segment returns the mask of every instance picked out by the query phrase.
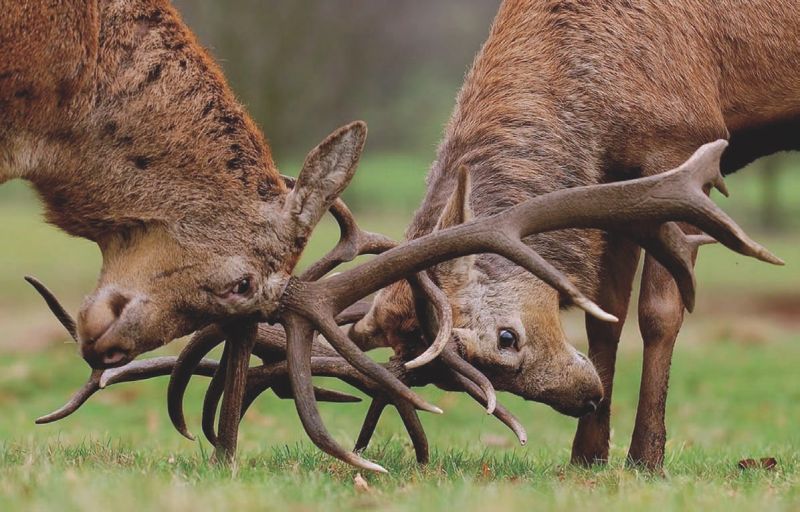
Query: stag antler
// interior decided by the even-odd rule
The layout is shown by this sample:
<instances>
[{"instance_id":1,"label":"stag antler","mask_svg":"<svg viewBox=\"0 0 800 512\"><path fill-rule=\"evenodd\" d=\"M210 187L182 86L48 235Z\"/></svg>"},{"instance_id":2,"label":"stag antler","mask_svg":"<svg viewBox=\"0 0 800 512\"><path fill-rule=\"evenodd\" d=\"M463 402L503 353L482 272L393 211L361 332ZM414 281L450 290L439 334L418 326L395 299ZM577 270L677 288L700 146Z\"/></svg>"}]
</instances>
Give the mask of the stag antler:
<instances>
[{"instance_id":1,"label":"stag antler","mask_svg":"<svg viewBox=\"0 0 800 512\"><path fill-rule=\"evenodd\" d=\"M36 419L36 424L45 424L61 420L74 413L95 393L113 384L145 380L156 377L171 375L176 368L181 365L181 358L191 355L196 349L189 350L185 349L180 356L163 356L134 361L123 366L104 370L93 370L85 384L75 392L63 406L52 412ZM35 277L28 276L24 278L39 292L57 318L73 339L77 342L74 320L50 290ZM218 326L210 326L193 337L189 347L214 343L203 352L203 356L224 340ZM256 354L263 359L274 353L285 354L285 340L278 341L272 336L258 337ZM191 374L209 377L215 376L220 366L224 366L223 361L201 358L191 363ZM340 392L319 388L315 388L317 399L328 402L359 402L360 398ZM177 430L187 437L194 439L186 430L185 423L176 423L174 412L170 407L170 415ZM281 398L293 398L291 392L286 393L287 387L285 384L281 390L275 389L277 395ZM363 309L363 305L356 306ZM185 388L179 392L184 393Z\"/></svg>"},{"instance_id":2,"label":"stag antler","mask_svg":"<svg viewBox=\"0 0 800 512\"><path fill-rule=\"evenodd\" d=\"M382 386L396 404L405 400L421 410L439 411L417 396L389 370L371 360L338 328L335 318L345 308L381 288L401 279L407 279L443 261L476 253L496 253L525 268L556 289L564 297L593 315L605 320L615 320L583 295L567 278L522 241L523 237L542 232L570 228L597 228L624 234L635 240L671 272L680 288L686 307L691 310L694 303L695 283L690 253L699 240L684 234L674 222L684 222L695 226L736 252L778 265L783 262L751 239L706 196L712 187L725 191L719 169L719 158L728 143L719 141L703 146L685 163L677 169L654 176L625 182L567 189L536 197L496 215L439 231L387 250L368 262L322 280L307 281L293 277L288 280L277 310L267 312L271 320L283 324L287 337L288 371L301 421L314 442L326 452L365 469L383 470L376 465L340 448L325 430L320 418L311 381L314 332L318 330L351 365ZM222 416L226 417L225 438L233 441L246 390L245 375L255 329L237 326L235 330L247 334L231 341L237 354L228 361L226 389ZM341 260L337 254L314 271L317 277ZM428 349L433 352L447 350L440 333ZM356 253L369 237L359 240L350 230ZM445 328L448 322L444 313L440 321Z\"/></svg>"},{"instance_id":3,"label":"stag antler","mask_svg":"<svg viewBox=\"0 0 800 512\"><path fill-rule=\"evenodd\" d=\"M441 412L420 399L392 372L368 359L356 345L339 330L337 326L360 319L369 309L367 304L357 302L340 313L324 319L313 326L302 316L295 316L295 325L308 324L297 328L308 329L312 337L315 326L347 361L364 373L366 378L384 384L389 381L388 391L392 398L381 398L387 402L391 401L398 409L418 450L418 460L427 459L427 442L423 443L424 435L418 420L410 417L416 416L415 407L434 412ZM361 230L343 201L337 198L330 209L340 227L340 239L334 249L289 284L316 281L339 265L363 254L379 253L397 245L386 237ZM213 431L213 418L219 398L221 374L212 380L204 409L204 432L224 456L229 457L234 453L238 416L221 413L219 439ZM296 402L301 419L311 439L324 451L346 461L364 468L379 470L377 466L339 447L328 434L321 421L312 400L310 406L298 398ZM459 358L444 357L443 362L477 384L487 398L489 412L493 412L496 401L494 389L486 377ZM417 360L430 361L440 353L449 339L452 322L448 320L450 311L448 303L440 312L442 329L435 342ZM169 392L170 410L175 413L173 420L180 432L186 433L179 406L183 393ZM193 370L190 364L175 368L173 390L184 389ZM229 386L227 376L224 394L244 407L246 401L243 377L235 389ZM206 354L200 346L186 348L195 352L187 356L187 360L198 361ZM250 353L245 349L237 356L226 361L230 365L232 360L247 361ZM284 317L281 321L289 339L292 321ZM355 385L363 390L368 386L351 375ZM246 367L242 365L232 373L243 376ZM287 185L293 186L292 180L287 178ZM405 406L408 400L414 407ZM309 371L313 373L313 364Z\"/></svg>"},{"instance_id":4,"label":"stag antler","mask_svg":"<svg viewBox=\"0 0 800 512\"><path fill-rule=\"evenodd\" d=\"M340 354L358 369L387 387L393 398L400 400L409 396L410 391L384 368L369 360L352 341L337 329L333 318L348 305L396 281L411 276L446 260L478 253L496 253L521 266L552 286L573 303L602 319L615 320L587 298L560 272L521 240L535 233L571 228L594 228L617 232L630 236L659 261L675 278L687 308L691 310L694 303L695 283L690 254L695 241L682 232L675 222L684 222L695 226L736 252L775 264L783 262L751 239L706 196L712 187L725 192L718 161L728 142L721 140L703 146L679 168L655 176L617 183L564 189L534 198L495 215L432 233L386 251L366 263L319 281L307 282L291 277L285 289L280 308L271 317L287 329L287 355L296 404L303 423L315 443L328 453L344 454L325 431L315 404L311 384L311 343L315 329L319 330ZM415 407L426 409L416 400Z\"/></svg>"}]
</instances>

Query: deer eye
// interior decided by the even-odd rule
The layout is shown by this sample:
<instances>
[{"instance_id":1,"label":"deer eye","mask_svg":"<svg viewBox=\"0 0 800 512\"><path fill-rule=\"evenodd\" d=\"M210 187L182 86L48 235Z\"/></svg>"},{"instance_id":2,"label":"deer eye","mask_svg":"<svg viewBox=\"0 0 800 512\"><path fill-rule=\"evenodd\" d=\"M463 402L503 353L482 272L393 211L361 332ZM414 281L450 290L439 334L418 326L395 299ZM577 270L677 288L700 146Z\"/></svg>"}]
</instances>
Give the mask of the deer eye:
<instances>
[{"instance_id":1,"label":"deer eye","mask_svg":"<svg viewBox=\"0 0 800 512\"><path fill-rule=\"evenodd\" d=\"M253 278L251 276L247 276L240 279L233 284L228 286L225 292L219 293L220 292L215 293L220 297L226 300L240 298L247 298L253 294L254 288Z\"/></svg>"},{"instance_id":2,"label":"deer eye","mask_svg":"<svg viewBox=\"0 0 800 512\"><path fill-rule=\"evenodd\" d=\"M231 290L231 294L236 295L243 296L249 294L252 288L252 280L249 276L238 281Z\"/></svg>"},{"instance_id":3,"label":"deer eye","mask_svg":"<svg viewBox=\"0 0 800 512\"><path fill-rule=\"evenodd\" d=\"M498 344L499 348L507 350L512 349L516 350L518 347L518 339L517 335L513 330L509 329L501 329L498 333Z\"/></svg>"}]
</instances>

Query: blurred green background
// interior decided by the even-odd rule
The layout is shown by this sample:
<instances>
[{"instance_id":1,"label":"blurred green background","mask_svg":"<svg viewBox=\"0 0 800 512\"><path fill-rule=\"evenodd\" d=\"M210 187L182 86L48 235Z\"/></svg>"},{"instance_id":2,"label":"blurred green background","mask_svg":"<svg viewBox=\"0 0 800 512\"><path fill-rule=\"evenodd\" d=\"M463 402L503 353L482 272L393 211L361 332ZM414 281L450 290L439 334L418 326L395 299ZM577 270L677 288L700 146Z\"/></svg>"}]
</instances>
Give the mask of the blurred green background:
<instances>
[{"instance_id":1,"label":"blurred green background","mask_svg":"<svg viewBox=\"0 0 800 512\"><path fill-rule=\"evenodd\" d=\"M668 470L673 488L621 471L635 411L641 350L634 307L623 337L613 413L612 453L616 461L607 474L564 469L575 422L543 407L503 396L529 429L529 447L515 448L504 431L463 397L432 392L428 396L447 410L443 418L423 418L438 451L432 469L418 473L396 417L380 424L375 450L368 454L396 471L391 480L369 480L383 492L376 504L352 491L350 471L318 454L306 441L290 403L267 398L247 416L242 438L243 466L239 475L207 469L203 448L181 439L168 425L163 400L165 381L125 385L105 391L76 415L60 424L33 428L32 418L58 405L89 373L55 320L21 276L38 275L75 311L97 277L100 259L94 244L67 236L42 221L40 204L25 183L13 182L0 187L0 423L0 493L21 509L52 508L90 510L113 498L120 510L137 509L137 502L180 510L235 502L247 510L265 502L243 500L242 489L273 504L317 508L326 495L341 499L322 508L384 508L432 510L448 505L480 510L506 500L509 507L537 500L565 509L595 505L656 504L679 510L692 503L719 509L728 497L759 511L763 503L780 505L783 491L797 505L800 392L797 365L800 353L800 163L797 155L781 154L762 160L727 179L733 197L719 202L748 232L786 260L787 267L772 267L736 256L719 247L703 247L698 264L699 295L696 313L689 316L677 346L669 408ZM337 126L354 119L367 120L371 135L360 168L345 196L364 227L399 238L424 193L424 178L467 68L487 33L498 2L494 0L236 0L177 0L176 5L195 32L221 64L234 90L265 131L282 171L295 174L306 152ZM336 437L352 443L365 406L324 407ZM780 472L749 477L734 469L737 458L774 455L780 457ZM304 261L315 258L336 241L336 227L326 219L315 234ZM581 314L563 316L570 339L585 350ZM199 385L190 394L190 420L196 431ZM163 350L175 354L180 342Z\"/></svg>"}]
</instances>

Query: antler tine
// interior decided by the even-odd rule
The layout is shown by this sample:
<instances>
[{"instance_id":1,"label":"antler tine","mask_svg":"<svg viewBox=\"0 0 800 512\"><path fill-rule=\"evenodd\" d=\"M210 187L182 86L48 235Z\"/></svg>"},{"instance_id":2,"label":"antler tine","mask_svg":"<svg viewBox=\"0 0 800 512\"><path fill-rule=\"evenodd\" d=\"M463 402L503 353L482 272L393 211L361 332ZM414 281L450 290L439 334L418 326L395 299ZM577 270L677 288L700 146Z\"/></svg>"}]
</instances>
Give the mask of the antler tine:
<instances>
[{"instance_id":1,"label":"antler tine","mask_svg":"<svg viewBox=\"0 0 800 512\"><path fill-rule=\"evenodd\" d=\"M167 406L170 419L175 429L190 441L196 438L188 431L183 410L183 398L194 370L205 356L225 339L224 335L217 325L213 325L195 334L178 357L171 373L167 391Z\"/></svg>"},{"instance_id":2,"label":"antler tine","mask_svg":"<svg viewBox=\"0 0 800 512\"><path fill-rule=\"evenodd\" d=\"M632 231L632 238L670 272L680 292L683 304L689 312L693 311L695 302L696 288L696 281L693 262L693 256L697 246L691 242L681 228L675 222L663 223L655 232L648 232L644 229Z\"/></svg>"},{"instance_id":3,"label":"antler tine","mask_svg":"<svg viewBox=\"0 0 800 512\"><path fill-rule=\"evenodd\" d=\"M224 383L224 389L220 411L218 426L217 442L215 449L217 459L228 463L232 461L235 456L238 438L238 429L247 382L250 359L257 336L257 322L252 322L227 325L224 329L228 341L226 347L229 351Z\"/></svg>"},{"instance_id":4,"label":"antler tine","mask_svg":"<svg viewBox=\"0 0 800 512\"><path fill-rule=\"evenodd\" d=\"M481 389L487 400L487 413L492 414L496 406L496 395L493 385L485 375L457 355L447 344L450 340L452 335L452 312L450 303L443 291L436 286L426 272L422 272L408 279L411 286L414 298L415 308L423 332L424 338L429 339L435 336L442 345L435 351L443 364L473 382ZM411 368L410 364L406 362L406 368ZM429 348L426 352L432 352Z\"/></svg>"},{"instance_id":5,"label":"antler tine","mask_svg":"<svg viewBox=\"0 0 800 512\"><path fill-rule=\"evenodd\" d=\"M408 279L413 291L417 313L422 325L429 325L425 335L433 340L429 347L420 355L406 363L406 368L413 369L426 364L437 357L438 357L452 336L453 320L452 309L447 297L433 282L426 272L422 272ZM428 304L434 308L433 312L428 311Z\"/></svg>"},{"instance_id":6,"label":"antler tine","mask_svg":"<svg viewBox=\"0 0 800 512\"><path fill-rule=\"evenodd\" d=\"M415 451L416 459L419 464L427 464L429 461L429 447L426 435L416 410L409 402L396 402L395 406L408 433Z\"/></svg>"},{"instance_id":7,"label":"antler tine","mask_svg":"<svg viewBox=\"0 0 800 512\"><path fill-rule=\"evenodd\" d=\"M133 361L121 367L108 369L102 372L98 385L103 389L113 384L145 380L156 377L170 375L177 363L178 358L174 356L163 356ZM210 377L214 374L219 364L217 360L203 359L194 368L193 374Z\"/></svg>"},{"instance_id":8,"label":"antler tine","mask_svg":"<svg viewBox=\"0 0 800 512\"><path fill-rule=\"evenodd\" d=\"M300 279L308 281L315 281L321 278L340 264L351 261L356 257L363 254L377 254L397 245L395 241L381 234L365 231L360 228L351 212L344 201L340 198L336 198L328 211L334 216L340 229L340 239L336 246L324 256L313 264L301 274ZM291 189L295 187L296 179L288 176L282 176L287 187Z\"/></svg>"},{"instance_id":9,"label":"antler tine","mask_svg":"<svg viewBox=\"0 0 800 512\"><path fill-rule=\"evenodd\" d=\"M311 345L314 329L310 322L298 315L289 314L284 315L283 324L286 330L287 338L287 359L290 378L295 396L295 402L298 414L305 429L314 444L326 453L352 465L363 469L383 473L387 472L384 468L342 448L328 433L322 421L317 407L311 380L312 371L311 364Z\"/></svg>"},{"instance_id":10,"label":"antler tine","mask_svg":"<svg viewBox=\"0 0 800 512\"><path fill-rule=\"evenodd\" d=\"M54 411L46 415L40 417L35 420L35 424L45 424L58 421L70 415L80 408L93 394L100 390L99 380L102 370L94 370L85 384L75 392L65 405Z\"/></svg>"},{"instance_id":11,"label":"antler tine","mask_svg":"<svg viewBox=\"0 0 800 512\"><path fill-rule=\"evenodd\" d=\"M40 281L36 278L32 276L25 276L24 279L33 286L36 291L42 296L49 308L69 334L74 341L78 342L76 323L72 317L61 304L54 294Z\"/></svg>"},{"instance_id":12,"label":"antler tine","mask_svg":"<svg viewBox=\"0 0 800 512\"><path fill-rule=\"evenodd\" d=\"M730 217L708 198L708 193L712 187L727 195L719 164L721 156L728 144L722 139L700 147L689 160L675 170L668 172L660 191L663 195L660 199L668 203L677 218L679 214L683 217L669 220L682 220L697 227L730 249L741 254L755 258L768 263L783 265L784 261L750 238Z\"/></svg>"},{"instance_id":13,"label":"antler tine","mask_svg":"<svg viewBox=\"0 0 800 512\"><path fill-rule=\"evenodd\" d=\"M521 422L507 409L502 404L498 403L495 408L492 414L513 431L521 445L527 444L527 434ZM481 405L485 407L488 404L486 398L482 391L475 383L455 372L451 372L451 377L454 381L459 386Z\"/></svg>"},{"instance_id":14,"label":"antler tine","mask_svg":"<svg viewBox=\"0 0 800 512\"><path fill-rule=\"evenodd\" d=\"M655 230L644 225L628 228L632 237L664 266L672 275L679 289L685 307L690 312L694 310L696 283L694 272L693 257L698 247L718 240L734 251L774 264L784 263L747 236L744 231L707 196L711 188L717 188L727 197L728 193L719 169L719 160L727 144L724 140L702 146L687 162L669 173L663 183L659 199L673 201L666 207L675 208L675 216L681 215L684 221L705 231L712 236L686 234L677 224L669 222L663 224Z\"/></svg>"},{"instance_id":15,"label":"antler tine","mask_svg":"<svg viewBox=\"0 0 800 512\"><path fill-rule=\"evenodd\" d=\"M63 419L77 411L93 394L113 384L145 380L155 377L169 375L177 361L175 356L164 356L135 361L120 367L104 370L94 370L85 384L77 390L66 404L55 411L36 420L36 424L44 424L54 422ZM208 376L213 374L218 364L216 361L204 359L194 369L194 374Z\"/></svg>"},{"instance_id":16,"label":"antler tine","mask_svg":"<svg viewBox=\"0 0 800 512\"><path fill-rule=\"evenodd\" d=\"M225 388L225 380L228 364L229 353L230 349L227 343L223 349L219 367L212 377L205 393L203 403L202 410L201 427L204 435L211 445L216 447L218 443L218 439L215 426L217 409Z\"/></svg>"},{"instance_id":17,"label":"antler tine","mask_svg":"<svg viewBox=\"0 0 800 512\"><path fill-rule=\"evenodd\" d=\"M383 235L362 230L357 224L350 210L342 200L337 198L331 206L330 211L338 223L340 230L340 240L334 248L319 260L313 264L299 277L307 281L314 281L319 279L342 263L348 262L363 254L378 254L396 246L396 242Z\"/></svg>"},{"instance_id":18,"label":"antler tine","mask_svg":"<svg viewBox=\"0 0 800 512\"><path fill-rule=\"evenodd\" d=\"M361 453L367 448L373 436L380 418L388 403L385 399L376 398L372 400L362 424L354 449L355 453Z\"/></svg>"}]
</instances>

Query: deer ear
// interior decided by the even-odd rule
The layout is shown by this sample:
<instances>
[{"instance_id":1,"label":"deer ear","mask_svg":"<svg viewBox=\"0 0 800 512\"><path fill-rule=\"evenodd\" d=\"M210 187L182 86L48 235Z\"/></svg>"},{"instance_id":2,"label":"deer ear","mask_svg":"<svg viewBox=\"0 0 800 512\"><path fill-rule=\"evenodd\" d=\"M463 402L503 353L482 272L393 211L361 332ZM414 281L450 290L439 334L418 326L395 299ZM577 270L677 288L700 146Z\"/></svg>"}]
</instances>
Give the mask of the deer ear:
<instances>
[{"instance_id":1,"label":"deer ear","mask_svg":"<svg viewBox=\"0 0 800 512\"><path fill-rule=\"evenodd\" d=\"M308 154L292 191L288 194L284 207L284 211L289 231L289 238L296 249L295 255L299 255L316 225L335 200L349 184L355 172L367 135L367 125L363 122L357 121L337 129Z\"/></svg>"},{"instance_id":2,"label":"deer ear","mask_svg":"<svg viewBox=\"0 0 800 512\"><path fill-rule=\"evenodd\" d=\"M470 205L471 183L469 172L467 166L463 165L458 168L458 179L456 187L447 202L436 224L435 231L458 225L471 220L473 216Z\"/></svg>"},{"instance_id":3,"label":"deer ear","mask_svg":"<svg viewBox=\"0 0 800 512\"><path fill-rule=\"evenodd\" d=\"M473 214L470 204L471 182L468 168L463 165L458 169L458 179L456 187L447 202L436 224L435 231L459 225L472 220ZM475 259L474 254L444 262L436 266L435 273L440 284L445 291L451 293L467 285L472 278Z\"/></svg>"}]
</instances>

